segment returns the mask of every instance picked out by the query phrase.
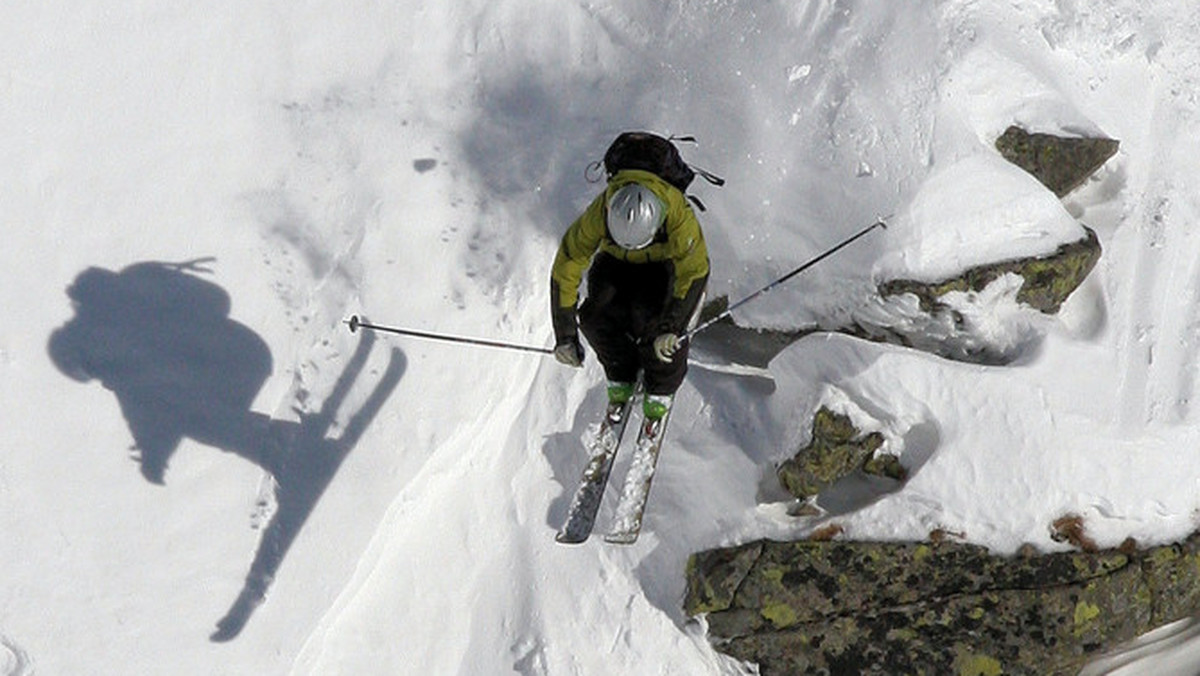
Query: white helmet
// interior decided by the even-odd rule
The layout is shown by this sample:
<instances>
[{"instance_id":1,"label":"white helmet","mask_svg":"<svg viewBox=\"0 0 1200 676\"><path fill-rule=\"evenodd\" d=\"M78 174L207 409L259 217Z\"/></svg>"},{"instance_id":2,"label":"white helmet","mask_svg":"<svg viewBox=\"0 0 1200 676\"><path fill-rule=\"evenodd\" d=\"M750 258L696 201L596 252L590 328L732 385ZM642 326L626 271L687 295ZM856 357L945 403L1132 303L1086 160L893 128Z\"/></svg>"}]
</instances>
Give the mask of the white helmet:
<instances>
[{"instance_id":1,"label":"white helmet","mask_svg":"<svg viewBox=\"0 0 1200 676\"><path fill-rule=\"evenodd\" d=\"M615 242L624 249L634 250L644 248L651 243L665 218L665 207L662 201L649 189L639 183L629 183L616 190L608 201L607 224L610 235Z\"/></svg>"}]
</instances>

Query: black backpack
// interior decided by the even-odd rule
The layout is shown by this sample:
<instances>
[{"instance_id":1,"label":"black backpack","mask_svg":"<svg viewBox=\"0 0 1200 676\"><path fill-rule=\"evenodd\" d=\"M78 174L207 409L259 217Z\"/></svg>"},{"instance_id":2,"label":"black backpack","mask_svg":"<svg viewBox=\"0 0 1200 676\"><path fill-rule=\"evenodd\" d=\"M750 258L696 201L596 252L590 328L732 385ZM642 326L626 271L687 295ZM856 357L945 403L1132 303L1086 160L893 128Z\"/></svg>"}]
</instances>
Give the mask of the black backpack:
<instances>
[{"instance_id":1,"label":"black backpack","mask_svg":"<svg viewBox=\"0 0 1200 676\"><path fill-rule=\"evenodd\" d=\"M702 169L690 167L682 158L674 141L695 142L695 138L690 136L664 138L650 132L630 131L621 133L609 146L602 161L588 166L588 180L600 180L591 178L602 164L607 179L611 179L617 172L627 169L637 169L654 173L685 194L697 173L713 185L722 186L725 180ZM701 211L705 210L703 203L692 195L686 195Z\"/></svg>"}]
</instances>

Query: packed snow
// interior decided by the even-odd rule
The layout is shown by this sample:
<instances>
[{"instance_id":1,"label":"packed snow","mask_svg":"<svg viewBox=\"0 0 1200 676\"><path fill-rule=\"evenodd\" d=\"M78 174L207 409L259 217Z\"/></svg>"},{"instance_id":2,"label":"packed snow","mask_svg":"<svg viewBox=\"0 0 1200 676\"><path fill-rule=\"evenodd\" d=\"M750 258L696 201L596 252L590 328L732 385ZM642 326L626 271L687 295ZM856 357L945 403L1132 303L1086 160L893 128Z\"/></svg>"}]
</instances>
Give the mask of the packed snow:
<instances>
[{"instance_id":1,"label":"packed snow","mask_svg":"<svg viewBox=\"0 0 1200 676\"><path fill-rule=\"evenodd\" d=\"M804 537L809 525L788 515L772 469L805 441L814 408L830 404L883 435L912 478L885 491L853 484L822 499L850 539L909 540L941 528L1005 555L1026 543L1054 552L1050 521L1077 512L1100 546L1175 542L1200 526L1200 414L1194 408L1200 341L1197 172L1200 168L1200 17L1194 2L1121 0L684 2L508 0L173 3L42 1L11 4L0 27L0 211L8 221L0 355L3 454L0 458L0 674L739 674L751 669L717 653L680 607L685 559L693 551L765 537ZM921 318L870 297L873 284L898 276L930 280L982 262L1050 252L1094 228L1105 251L1095 270L1055 318L1018 307L1012 277L953 303L1005 362L984 366L837 335L810 335L777 356L764 380L695 367L680 391L637 544L564 547L553 541L586 458L579 440L603 408L602 372L592 356L580 371L534 354L348 331L343 320L355 313L385 325L549 346L548 270L561 233L597 190L584 171L625 128L696 135L684 156L729 181L723 189L696 183L713 269L709 294L741 298L883 216L889 225L735 313L741 325L789 329L862 315L915 325ZM990 143L1014 122L1035 131L1116 137L1122 148L1087 184L1061 201L996 155ZM1089 669L1092 674L1192 674L1200 670L1200 640L1187 622L1162 629ZM629 458L619 457L608 497L614 499Z\"/></svg>"}]
</instances>

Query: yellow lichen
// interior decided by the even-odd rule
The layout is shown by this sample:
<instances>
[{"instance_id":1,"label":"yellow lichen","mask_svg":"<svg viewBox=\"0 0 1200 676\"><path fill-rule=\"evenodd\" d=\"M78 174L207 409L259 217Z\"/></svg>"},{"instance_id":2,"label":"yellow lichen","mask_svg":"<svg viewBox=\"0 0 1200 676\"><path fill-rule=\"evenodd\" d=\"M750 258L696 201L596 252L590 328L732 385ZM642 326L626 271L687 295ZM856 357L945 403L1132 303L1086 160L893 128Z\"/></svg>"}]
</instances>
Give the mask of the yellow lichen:
<instances>
[{"instance_id":1,"label":"yellow lichen","mask_svg":"<svg viewBox=\"0 0 1200 676\"><path fill-rule=\"evenodd\" d=\"M782 629L797 623L798 619L796 611L786 603L769 602L764 604L760 612L763 618L770 622L777 629Z\"/></svg>"},{"instance_id":2,"label":"yellow lichen","mask_svg":"<svg viewBox=\"0 0 1200 676\"><path fill-rule=\"evenodd\" d=\"M777 584L781 583L786 571L784 568L775 566L769 567L764 566L761 573L762 578L767 581Z\"/></svg>"},{"instance_id":3,"label":"yellow lichen","mask_svg":"<svg viewBox=\"0 0 1200 676\"><path fill-rule=\"evenodd\" d=\"M953 665L956 676L999 676L1004 673L1003 665L999 660L991 656L974 653L965 648L960 646L957 651L958 653Z\"/></svg>"},{"instance_id":4,"label":"yellow lichen","mask_svg":"<svg viewBox=\"0 0 1200 676\"><path fill-rule=\"evenodd\" d=\"M913 553L913 563L920 563L929 557L932 553L931 547L923 544L916 547Z\"/></svg>"},{"instance_id":5,"label":"yellow lichen","mask_svg":"<svg viewBox=\"0 0 1200 676\"><path fill-rule=\"evenodd\" d=\"M1081 599L1076 605L1074 613L1075 632L1077 636L1087 630L1087 625L1100 615L1101 611L1100 607Z\"/></svg>"}]
</instances>

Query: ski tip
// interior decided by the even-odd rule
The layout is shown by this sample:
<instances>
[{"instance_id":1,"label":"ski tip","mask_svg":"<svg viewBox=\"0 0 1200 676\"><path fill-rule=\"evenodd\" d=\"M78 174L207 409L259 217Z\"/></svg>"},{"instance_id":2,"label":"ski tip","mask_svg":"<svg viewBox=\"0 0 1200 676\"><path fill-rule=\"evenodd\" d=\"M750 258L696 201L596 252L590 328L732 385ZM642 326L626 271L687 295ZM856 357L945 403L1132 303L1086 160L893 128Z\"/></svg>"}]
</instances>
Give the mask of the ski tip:
<instances>
[{"instance_id":1,"label":"ski tip","mask_svg":"<svg viewBox=\"0 0 1200 676\"><path fill-rule=\"evenodd\" d=\"M560 544L567 545L578 545L583 543L588 539L587 535L580 536L572 535L561 532L555 536L555 541Z\"/></svg>"}]
</instances>

